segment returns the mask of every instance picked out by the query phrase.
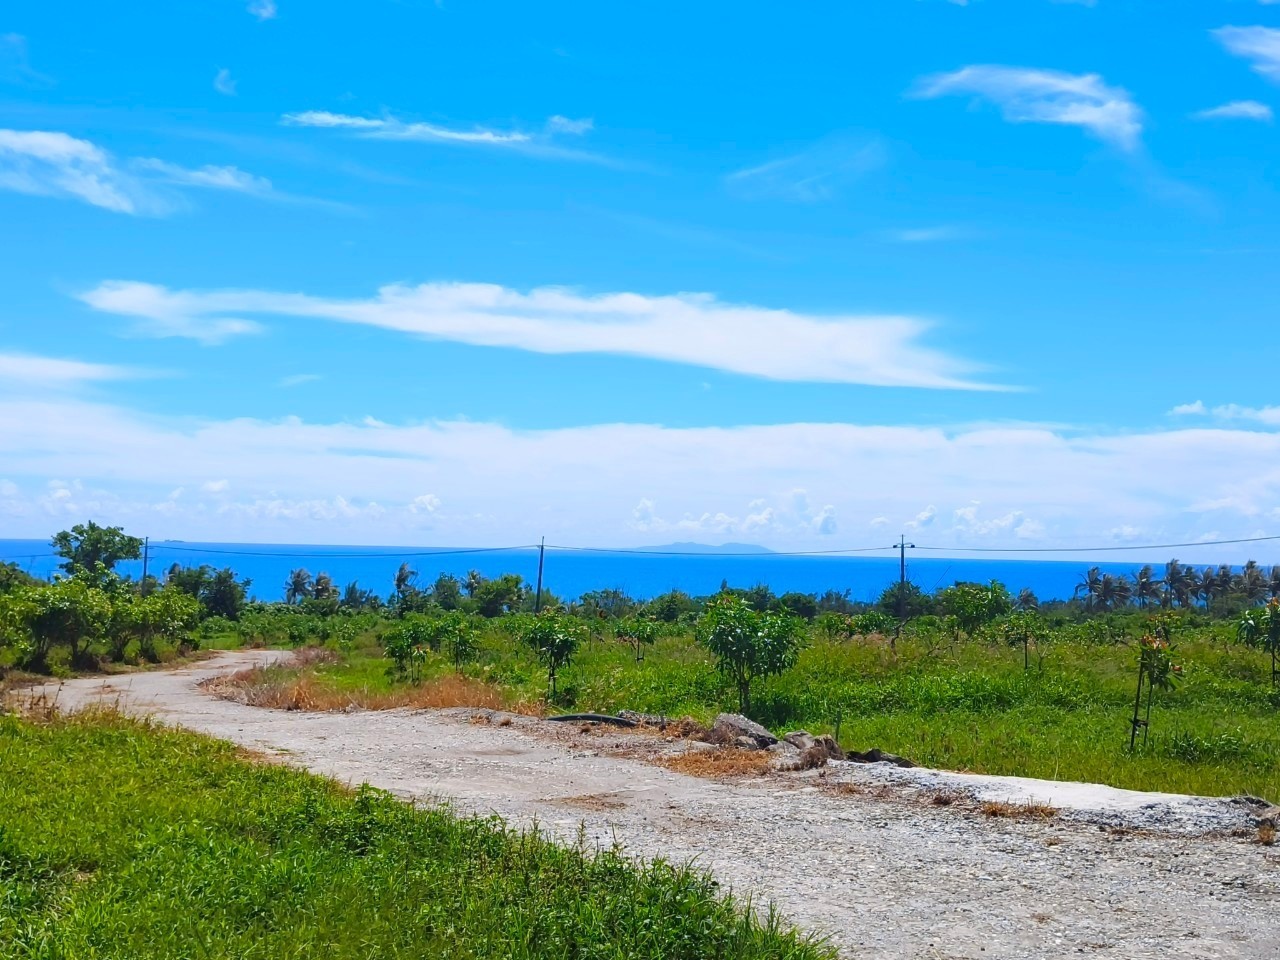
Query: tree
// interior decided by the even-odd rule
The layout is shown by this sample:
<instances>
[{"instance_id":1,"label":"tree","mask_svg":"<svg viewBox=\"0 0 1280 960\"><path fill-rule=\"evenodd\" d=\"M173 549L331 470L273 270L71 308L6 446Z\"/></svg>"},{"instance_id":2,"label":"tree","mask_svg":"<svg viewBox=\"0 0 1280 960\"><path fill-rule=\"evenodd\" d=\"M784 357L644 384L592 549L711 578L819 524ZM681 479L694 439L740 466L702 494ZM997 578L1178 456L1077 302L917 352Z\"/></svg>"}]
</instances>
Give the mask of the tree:
<instances>
[{"instance_id":1,"label":"tree","mask_svg":"<svg viewBox=\"0 0 1280 960\"><path fill-rule=\"evenodd\" d=\"M124 534L122 527L103 527L91 521L86 524L75 525L70 531L60 531L51 540L51 546L57 554L66 560L60 567L70 575L80 570L92 570L100 562L109 572L120 560L135 560L140 557L143 545L142 539Z\"/></svg>"},{"instance_id":2,"label":"tree","mask_svg":"<svg viewBox=\"0 0 1280 960\"><path fill-rule=\"evenodd\" d=\"M1238 592L1242 594L1248 602L1255 603L1267 595L1269 587L1269 578L1256 561L1248 560L1242 569L1238 578Z\"/></svg>"},{"instance_id":3,"label":"tree","mask_svg":"<svg viewBox=\"0 0 1280 960\"><path fill-rule=\"evenodd\" d=\"M240 619L245 607L251 579L237 580L235 573L230 567L216 570L206 565L184 568L175 563L166 573L165 585L199 600L207 616L215 616L235 621Z\"/></svg>"},{"instance_id":4,"label":"tree","mask_svg":"<svg viewBox=\"0 0 1280 960\"><path fill-rule=\"evenodd\" d=\"M781 610L809 621L813 620L818 614L818 604L817 599L814 595L800 592L789 592L780 596L774 605Z\"/></svg>"},{"instance_id":5,"label":"tree","mask_svg":"<svg viewBox=\"0 0 1280 960\"><path fill-rule=\"evenodd\" d=\"M189 632L199 620L201 605L197 599L174 587L169 586L147 595L122 594L113 600L112 609L110 647L112 659L122 660L129 640L136 639L139 645L139 652L143 658L153 661L157 658L156 640L163 639L177 645L189 641Z\"/></svg>"},{"instance_id":6,"label":"tree","mask_svg":"<svg viewBox=\"0 0 1280 960\"><path fill-rule=\"evenodd\" d=\"M337 600L339 595L338 590L329 574L322 571L315 576L312 586L311 594L312 598L320 601Z\"/></svg>"},{"instance_id":7,"label":"tree","mask_svg":"<svg viewBox=\"0 0 1280 960\"><path fill-rule=\"evenodd\" d=\"M409 563L405 561L399 567L394 579L394 590L397 598L402 600L417 591L415 585L418 573L410 567Z\"/></svg>"},{"instance_id":8,"label":"tree","mask_svg":"<svg viewBox=\"0 0 1280 960\"><path fill-rule=\"evenodd\" d=\"M620 589L603 589L584 593L579 601L585 615L612 620L623 619L632 615L638 605L636 601Z\"/></svg>"},{"instance_id":9,"label":"tree","mask_svg":"<svg viewBox=\"0 0 1280 960\"><path fill-rule=\"evenodd\" d=\"M16 563L0 563L0 594L9 592L23 586L31 586L37 584L38 580L24 572Z\"/></svg>"},{"instance_id":10,"label":"tree","mask_svg":"<svg viewBox=\"0 0 1280 960\"><path fill-rule=\"evenodd\" d=\"M1280 598L1271 598L1265 606L1247 611L1242 615L1237 626L1237 638L1249 646L1260 647L1271 655L1271 677L1273 687L1280 685Z\"/></svg>"},{"instance_id":11,"label":"tree","mask_svg":"<svg viewBox=\"0 0 1280 960\"><path fill-rule=\"evenodd\" d=\"M941 613L955 618L955 625L968 636L972 636L978 629L993 621L1009 614L1012 610L1012 600L1003 584L994 580L985 585L973 583L959 582L943 591L937 599L936 606Z\"/></svg>"},{"instance_id":12,"label":"tree","mask_svg":"<svg viewBox=\"0 0 1280 960\"><path fill-rule=\"evenodd\" d=\"M522 578L516 574L505 574L492 580L485 580L480 583L472 596L481 615L490 618L500 616L519 607L525 596L526 591Z\"/></svg>"},{"instance_id":13,"label":"tree","mask_svg":"<svg viewBox=\"0 0 1280 960\"><path fill-rule=\"evenodd\" d=\"M1039 609L1039 601L1037 595L1029 588L1022 588L1014 602L1015 609L1020 612L1033 612Z\"/></svg>"},{"instance_id":14,"label":"tree","mask_svg":"<svg viewBox=\"0 0 1280 960\"><path fill-rule=\"evenodd\" d=\"M659 628L655 621L642 617L633 616L619 621L615 629L615 636L619 639L626 641L633 646L637 662L643 660L643 647L654 644L658 636Z\"/></svg>"},{"instance_id":15,"label":"tree","mask_svg":"<svg viewBox=\"0 0 1280 960\"><path fill-rule=\"evenodd\" d=\"M72 664L78 663L92 644L105 637L111 621L112 602L106 593L75 578L23 588L0 597L6 609L0 618L8 635L8 642L19 650L20 659L24 665L39 669L47 665L49 653L57 646L67 647Z\"/></svg>"},{"instance_id":16,"label":"tree","mask_svg":"<svg viewBox=\"0 0 1280 960\"><path fill-rule=\"evenodd\" d=\"M528 618L521 631L521 639L534 650L540 661L547 667L550 695L554 698L557 692L556 685L559 670L568 665L581 642L585 631L584 626L575 619L550 610Z\"/></svg>"},{"instance_id":17,"label":"tree","mask_svg":"<svg viewBox=\"0 0 1280 960\"><path fill-rule=\"evenodd\" d=\"M655 619L664 622L673 623L678 621L687 614L691 614L697 610L698 606L697 602L685 592L678 590L673 590L663 594L659 595L650 600L646 606L647 613Z\"/></svg>"},{"instance_id":18,"label":"tree","mask_svg":"<svg viewBox=\"0 0 1280 960\"><path fill-rule=\"evenodd\" d=\"M284 585L284 602L291 605L300 603L304 600L313 597L313 583L311 574L304 568L299 568L291 571Z\"/></svg>"},{"instance_id":19,"label":"tree","mask_svg":"<svg viewBox=\"0 0 1280 960\"><path fill-rule=\"evenodd\" d=\"M900 616L908 620L928 614L932 607L932 601L919 586L909 581L903 582L899 581L892 584L883 591L876 602L876 606L883 612L896 618Z\"/></svg>"},{"instance_id":20,"label":"tree","mask_svg":"<svg viewBox=\"0 0 1280 960\"><path fill-rule=\"evenodd\" d=\"M1133 597L1137 602L1139 606L1145 608L1150 605L1159 603L1161 581L1155 577L1152 566L1148 564L1141 567L1134 577L1133 586Z\"/></svg>"},{"instance_id":21,"label":"tree","mask_svg":"<svg viewBox=\"0 0 1280 960\"><path fill-rule=\"evenodd\" d=\"M486 578L476 570L472 569L467 574L464 583L464 588L468 597L474 598L480 586L486 582Z\"/></svg>"},{"instance_id":22,"label":"tree","mask_svg":"<svg viewBox=\"0 0 1280 960\"><path fill-rule=\"evenodd\" d=\"M1176 605L1187 607L1191 606L1195 587L1192 578L1193 571L1181 564L1178 560L1174 559L1166 564L1165 575L1163 580L1164 590L1162 605L1167 608Z\"/></svg>"},{"instance_id":23,"label":"tree","mask_svg":"<svg viewBox=\"0 0 1280 960\"><path fill-rule=\"evenodd\" d=\"M732 679L738 693L740 711L745 714L751 709L751 685L758 678L778 674L792 666L797 660L801 646L801 621L788 615L757 611L743 598L730 594L722 594L711 600L697 625L695 636L716 657L717 669Z\"/></svg>"},{"instance_id":24,"label":"tree","mask_svg":"<svg viewBox=\"0 0 1280 960\"><path fill-rule=\"evenodd\" d=\"M435 580L430 592L432 601L442 609L448 611L455 610L461 607L463 599L462 583L456 576L443 572Z\"/></svg>"}]
</instances>

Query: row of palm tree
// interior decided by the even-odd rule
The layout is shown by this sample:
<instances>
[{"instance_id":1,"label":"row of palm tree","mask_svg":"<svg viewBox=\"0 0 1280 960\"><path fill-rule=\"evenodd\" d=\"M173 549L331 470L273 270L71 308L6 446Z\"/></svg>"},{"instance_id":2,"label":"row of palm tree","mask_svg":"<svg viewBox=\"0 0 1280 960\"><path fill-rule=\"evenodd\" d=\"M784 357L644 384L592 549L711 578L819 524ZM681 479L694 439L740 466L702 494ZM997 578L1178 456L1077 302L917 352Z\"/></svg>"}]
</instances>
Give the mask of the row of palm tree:
<instances>
[{"instance_id":1,"label":"row of palm tree","mask_svg":"<svg viewBox=\"0 0 1280 960\"><path fill-rule=\"evenodd\" d=\"M1158 576L1152 565L1145 565L1131 577L1104 573L1096 565L1087 571L1075 591L1075 597L1082 600L1087 609L1102 611L1120 609L1131 605L1173 607L1212 606L1219 598L1236 597L1253 604L1270 597L1280 597L1280 565L1273 566L1268 570L1251 560L1238 570L1229 565L1207 566L1200 570L1174 559L1165 564L1163 576Z\"/></svg>"}]
</instances>

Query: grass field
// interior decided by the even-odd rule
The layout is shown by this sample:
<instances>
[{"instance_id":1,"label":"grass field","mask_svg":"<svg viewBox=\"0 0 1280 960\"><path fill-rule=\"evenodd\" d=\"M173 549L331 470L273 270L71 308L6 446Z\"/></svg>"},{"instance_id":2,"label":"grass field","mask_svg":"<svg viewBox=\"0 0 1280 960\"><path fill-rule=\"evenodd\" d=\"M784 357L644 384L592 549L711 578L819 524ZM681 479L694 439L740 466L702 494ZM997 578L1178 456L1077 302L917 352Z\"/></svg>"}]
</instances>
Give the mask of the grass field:
<instances>
[{"instance_id":1,"label":"grass field","mask_svg":"<svg viewBox=\"0 0 1280 960\"><path fill-rule=\"evenodd\" d=\"M567 849L511 832L497 822L459 819L442 808L416 809L370 788L352 794L319 777L243 759L229 744L102 714L36 723L0 716L0 954L12 960L334 958L618 958L780 958L818 960L829 955L767 917L757 923L697 871L660 864L639 868L614 853Z\"/></svg>"},{"instance_id":2,"label":"grass field","mask_svg":"<svg viewBox=\"0 0 1280 960\"><path fill-rule=\"evenodd\" d=\"M978 772L1100 782L1127 788L1216 795L1250 794L1280 800L1280 703L1269 687L1269 662L1264 655L1207 632L1178 641L1177 658L1185 670L1177 690L1157 694L1148 744L1131 755L1127 748L1136 677L1136 653L1131 645L1072 640L1049 641L1031 655L1031 670L1023 671L1022 649L979 642L939 643L936 638L904 638L895 652L879 639L832 641L815 637L791 671L761 683L754 699L754 717L774 728L834 732L838 717L843 746L863 750L875 746L927 765ZM715 670L709 655L686 634L661 638L638 664L630 647L604 638L587 642L559 679L561 692L552 708L610 711L626 708L706 720L721 710L736 710L735 693ZM279 667L256 679L284 694L301 682L315 708L353 703L444 705L432 680L453 674L452 666L439 657L428 662L418 690L393 678L373 638L366 635L334 660L297 670ZM478 660L464 668L467 676L484 684L459 691L457 704L484 688L501 704L530 706L546 695L546 676L531 654L496 626L484 633ZM414 699L435 694L431 704Z\"/></svg>"}]
</instances>

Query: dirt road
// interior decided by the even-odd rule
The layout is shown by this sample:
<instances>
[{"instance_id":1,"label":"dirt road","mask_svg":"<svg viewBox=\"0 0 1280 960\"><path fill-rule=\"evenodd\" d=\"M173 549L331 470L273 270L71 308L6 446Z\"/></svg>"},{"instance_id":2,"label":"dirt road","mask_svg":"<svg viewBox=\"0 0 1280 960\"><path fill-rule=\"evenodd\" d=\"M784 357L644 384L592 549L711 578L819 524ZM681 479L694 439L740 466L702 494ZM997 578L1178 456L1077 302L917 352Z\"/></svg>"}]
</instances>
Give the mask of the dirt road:
<instances>
[{"instance_id":1,"label":"dirt road","mask_svg":"<svg viewBox=\"0 0 1280 960\"><path fill-rule=\"evenodd\" d=\"M538 735L527 727L472 723L456 712L401 711L313 714L259 709L213 698L196 686L201 680L278 655L259 651L227 653L193 667L63 683L56 691L60 708L69 709L103 698L139 713L284 757L291 763L350 783L366 782L407 797L448 799L463 810L498 814L517 825L532 823L571 841L583 825L591 841L620 843L632 855L696 861L736 891L771 900L800 926L824 933L849 957L920 958L1058 958L1087 956L1132 960L1184 958L1276 958L1280 953L1280 847L1269 849L1243 839L1111 830L1062 818L1043 823L982 816L971 808L936 807L886 791L848 795L781 779L728 785L685 777L637 760L608 755L586 737L573 741ZM882 766L839 773L884 783Z\"/></svg>"}]
</instances>

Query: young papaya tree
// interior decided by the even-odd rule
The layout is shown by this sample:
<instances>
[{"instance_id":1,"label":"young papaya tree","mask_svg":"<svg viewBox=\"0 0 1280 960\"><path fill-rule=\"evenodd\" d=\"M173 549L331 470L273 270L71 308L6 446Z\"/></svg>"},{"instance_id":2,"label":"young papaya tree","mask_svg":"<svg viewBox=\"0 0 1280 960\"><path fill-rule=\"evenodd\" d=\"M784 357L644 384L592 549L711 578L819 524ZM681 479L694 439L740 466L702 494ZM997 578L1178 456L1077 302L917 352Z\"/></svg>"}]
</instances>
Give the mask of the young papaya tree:
<instances>
[{"instance_id":1,"label":"young papaya tree","mask_svg":"<svg viewBox=\"0 0 1280 960\"><path fill-rule=\"evenodd\" d=\"M615 636L633 646L635 653L635 658L638 663L644 659L644 647L654 644L658 636L659 628L655 621L641 617L630 617L619 621L615 629Z\"/></svg>"},{"instance_id":2,"label":"young papaya tree","mask_svg":"<svg viewBox=\"0 0 1280 960\"><path fill-rule=\"evenodd\" d=\"M1271 662L1271 679L1273 688L1280 684L1280 613L1280 598L1272 597L1265 606L1246 611L1241 617L1237 626L1237 636L1240 641L1252 647L1259 647L1270 654Z\"/></svg>"},{"instance_id":3,"label":"young papaya tree","mask_svg":"<svg viewBox=\"0 0 1280 960\"><path fill-rule=\"evenodd\" d=\"M570 664L584 636L585 628L577 619L552 611L548 611L526 618L520 627L520 636L523 642L533 649L541 662L547 667L550 695L554 698L557 692L557 676L560 669Z\"/></svg>"},{"instance_id":4,"label":"young papaya tree","mask_svg":"<svg viewBox=\"0 0 1280 960\"><path fill-rule=\"evenodd\" d=\"M802 622L788 615L772 612L758 612L742 597L726 593L711 600L696 626L695 636L716 658L718 669L732 680L738 692L739 708L744 715L750 710L752 684L759 678L780 673L795 664L801 648Z\"/></svg>"}]
</instances>

